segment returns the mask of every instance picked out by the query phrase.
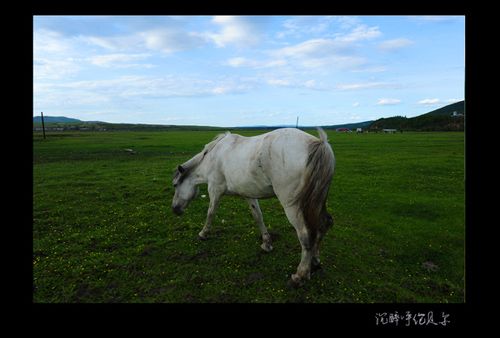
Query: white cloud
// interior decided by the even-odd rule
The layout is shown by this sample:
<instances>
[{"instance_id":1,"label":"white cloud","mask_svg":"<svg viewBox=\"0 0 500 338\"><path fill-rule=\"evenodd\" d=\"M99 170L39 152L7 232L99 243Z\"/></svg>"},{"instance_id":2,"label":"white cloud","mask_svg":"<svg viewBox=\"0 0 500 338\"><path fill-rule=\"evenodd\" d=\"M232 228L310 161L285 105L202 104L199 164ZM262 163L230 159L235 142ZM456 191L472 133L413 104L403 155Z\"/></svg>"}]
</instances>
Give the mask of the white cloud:
<instances>
[{"instance_id":1,"label":"white cloud","mask_svg":"<svg viewBox=\"0 0 500 338\"><path fill-rule=\"evenodd\" d=\"M360 18L356 16L332 16L331 18L335 21L336 25L337 23L341 29L347 30L352 28L355 27L360 24Z\"/></svg>"},{"instance_id":2,"label":"white cloud","mask_svg":"<svg viewBox=\"0 0 500 338\"><path fill-rule=\"evenodd\" d=\"M358 67L357 69L353 69L352 72L359 73L380 73L388 71L388 68L385 66L366 66L362 67Z\"/></svg>"},{"instance_id":3,"label":"white cloud","mask_svg":"<svg viewBox=\"0 0 500 338\"><path fill-rule=\"evenodd\" d=\"M436 105L441 103L441 100L437 98L427 98L419 101L417 103L421 105Z\"/></svg>"},{"instance_id":4,"label":"white cloud","mask_svg":"<svg viewBox=\"0 0 500 338\"><path fill-rule=\"evenodd\" d=\"M89 64L102 67L115 68L150 68L154 66L150 64L136 63L150 55L148 54L129 54L119 53L99 55L91 55L96 52L89 50L88 45L97 45L106 49L112 49L129 48L138 41L137 37L110 37L106 38L90 37L81 35L73 36L67 36L55 31L43 29L34 30L34 60L33 65L35 81L58 80L65 79L69 80L83 70ZM81 56L90 54L91 56L83 57Z\"/></svg>"},{"instance_id":5,"label":"white cloud","mask_svg":"<svg viewBox=\"0 0 500 338\"><path fill-rule=\"evenodd\" d=\"M101 88L97 89L78 88L77 84L79 82L71 82L67 84L59 84L51 83L35 84L33 92L34 93L33 100L35 110L48 109L52 110L64 108L69 110L82 108L95 105L102 105L110 102L111 100L109 93ZM71 86L69 84L76 84Z\"/></svg>"},{"instance_id":6,"label":"white cloud","mask_svg":"<svg viewBox=\"0 0 500 338\"><path fill-rule=\"evenodd\" d=\"M333 55L320 58L314 58L303 60L302 65L309 68L332 67L331 69L340 69L345 70L347 69L352 70L364 65L367 61L364 57L356 56L339 56Z\"/></svg>"},{"instance_id":7,"label":"white cloud","mask_svg":"<svg viewBox=\"0 0 500 338\"><path fill-rule=\"evenodd\" d=\"M460 99L452 98L444 100L436 98L425 98L427 99L423 99L417 102L417 104L422 105L428 106L443 105L451 104L460 101L464 99Z\"/></svg>"},{"instance_id":8,"label":"white cloud","mask_svg":"<svg viewBox=\"0 0 500 338\"><path fill-rule=\"evenodd\" d=\"M234 57L236 58L232 58L227 61L227 64L232 67L253 66L255 65L255 62L246 58L242 57Z\"/></svg>"},{"instance_id":9,"label":"white cloud","mask_svg":"<svg viewBox=\"0 0 500 338\"><path fill-rule=\"evenodd\" d=\"M438 22L445 21L449 19L449 17L445 16L434 16L424 15L422 16L417 16L413 17L415 18L422 21Z\"/></svg>"},{"instance_id":10,"label":"white cloud","mask_svg":"<svg viewBox=\"0 0 500 338\"><path fill-rule=\"evenodd\" d=\"M382 34L377 26L370 27L366 25L362 24L357 26L350 32L346 34L341 34L335 38L336 41L347 42L354 42L376 38L382 35Z\"/></svg>"},{"instance_id":11,"label":"white cloud","mask_svg":"<svg viewBox=\"0 0 500 338\"><path fill-rule=\"evenodd\" d=\"M214 16L212 22L220 27L219 32L205 32L203 35L214 42L219 47L225 47L233 44L241 47L250 45L254 45L259 42L261 33L257 23L253 18L238 16Z\"/></svg>"},{"instance_id":12,"label":"white cloud","mask_svg":"<svg viewBox=\"0 0 500 338\"><path fill-rule=\"evenodd\" d=\"M270 77L264 80L269 85L279 87L298 88L303 89L320 90L325 90L324 84L318 83L316 79L311 79L305 80L297 78L293 76L281 78L277 77Z\"/></svg>"},{"instance_id":13,"label":"white cloud","mask_svg":"<svg viewBox=\"0 0 500 338\"><path fill-rule=\"evenodd\" d=\"M311 79L312 80L308 80L304 82L304 86L307 88L315 88L316 86L317 85L315 80Z\"/></svg>"},{"instance_id":14,"label":"white cloud","mask_svg":"<svg viewBox=\"0 0 500 338\"><path fill-rule=\"evenodd\" d=\"M268 60L264 60L262 61L250 59L242 57L235 57L227 60L225 64L235 68L242 67L249 67L258 69L261 68L266 68L283 66L287 64L287 61L282 59Z\"/></svg>"},{"instance_id":15,"label":"white cloud","mask_svg":"<svg viewBox=\"0 0 500 338\"><path fill-rule=\"evenodd\" d=\"M344 20L343 26L346 30L339 33L331 34L327 37L312 38L294 45L284 47L270 51L270 55L275 58L284 59L288 61L293 61L295 65L308 68L333 67L339 69L356 69L367 63L367 59L359 55L356 51L359 42L376 38L382 35L378 26L369 26L362 24L357 20ZM296 32L307 31L311 32L310 29L299 24L300 20L292 19L287 22L286 20L284 25L288 32ZM321 31L333 22L339 20L334 17L328 17L320 24L316 24L315 31Z\"/></svg>"},{"instance_id":16,"label":"white cloud","mask_svg":"<svg viewBox=\"0 0 500 338\"><path fill-rule=\"evenodd\" d=\"M216 87L212 89L212 93L215 94L219 95L220 94L224 94L228 92L229 88L227 87Z\"/></svg>"},{"instance_id":17,"label":"white cloud","mask_svg":"<svg viewBox=\"0 0 500 338\"><path fill-rule=\"evenodd\" d=\"M250 78L240 78L236 79L226 78L220 78L209 80L191 76L179 76L167 75L162 77L139 76L121 76L116 78L103 80L91 80L38 84L34 87L34 100L37 107L64 107L70 109L92 109L96 108L119 109L129 106L132 101L138 98L144 103L149 99L153 99L177 97L193 97L243 93L252 89L255 85L255 80ZM107 106L97 106L103 103Z\"/></svg>"},{"instance_id":18,"label":"white cloud","mask_svg":"<svg viewBox=\"0 0 500 338\"><path fill-rule=\"evenodd\" d=\"M158 50L168 54L171 53L194 48L205 43L205 39L197 33L183 31L175 29L155 29L139 33L147 49Z\"/></svg>"},{"instance_id":19,"label":"white cloud","mask_svg":"<svg viewBox=\"0 0 500 338\"><path fill-rule=\"evenodd\" d=\"M52 58L38 58L34 59L33 69L33 73L35 81L52 80L56 80L66 78L77 74L81 69L81 67L75 58L66 57L57 59Z\"/></svg>"},{"instance_id":20,"label":"white cloud","mask_svg":"<svg viewBox=\"0 0 500 338\"><path fill-rule=\"evenodd\" d=\"M143 39L138 32L135 34L124 35L114 36L108 36L104 37L98 36L81 35L76 38L79 41L88 45L95 46L111 51L122 51L129 50L138 49L143 47Z\"/></svg>"},{"instance_id":21,"label":"white cloud","mask_svg":"<svg viewBox=\"0 0 500 338\"><path fill-rule=\"evenodd\" d=\"M282 25L283 30L276 33L276 37L280 39L284 38L288 36L292 36L297 38L302 36L306 34L312 35L325 33L329 28L331 28L335 21L335 17L329 16L298 16L285 20Z\"/></svg>"},{"instance_id":22,"label":"white cloud","mask_svg":"<svg viewBox=\"0 0 500 338\"><path fill-rule=\"evenodd\" d=\"M436 23L441 23L454 21L458 19L462 19L465 17L463 16L443 15L444 16L436 15L422 15L420 16L411 16L410 19L417 21L423 22Z\"/></svg>"},{"instance_id":23,"label":"white cloud","mask_svg":"<svg viewBox=\"0 0 500 338\"><path fill-rule=\"evenodd\" d=\"M401 100L392 98L382 98L378 100L377 105L395 105L401 103Z\"/></svg>"},{"instance_id":24,"label":"white cloud","mask_svg":"<svg viewBox=\"0 0 500 338\"><path fill-rule=\"evenodd\" d=\"M244 93L249 91L255 87L255 80L250 78L229 79L228 78L224 79L218 79L211 82L212 87L208 94L216 95L229 94L239 94ZM201 95L207 95L205 93Z\"/></svg>"},{"instance_id":25,"label":"white cloud","mask_svg":"<svg viewBox=\"0 0 500 338\"><path fill-rule=\"evenodd\" d=\"M103 55L98 55L89 57L89 61L94 65L102 67L110 67L123 68L138 67L150 68L153 66L150 64L135 64L130 62L142 60L149 57L151 54L105 54Z\"/></svg>"},{"instance_id":26,"label":"white cloud","mask_svg":"<svg viewBox=\"0 0 500 338\"><path fill-rule=\"evenodd\" d=\"M355 102L351 105L354 107L359 107L360 105L360 103L359 102Z\"/></svg>"},{"instance_id":27,"label":"white cloud","mask_svg":"<svg viewBox=\"0 0 500 338\"><path fill-rule=\"evenodd\" d=\"M44 29L35 30L33 36L33 41L34 53L35 57L45 53L64 53L71 49L71 44L70 40L63 37L63 35L55 31L48 30Z\"/></svg>"},{"instance_id":28,"label":"white cloud","mask_svg":"<svg viewBox=\"0 0 500 338\"><path fill-rule=\"evenodd\" d=\"M341 90L358 90L376 88L387 88L395 86L396 85L386 82L364 82L360 83L356 83L338 84L336 85L336 89Z\"/></svg>"},{"instance_id":29,"label":"white cloud","mask_svg":"<svg viewBox=\"0 0 500 338\"><path fill-rule=\"evenodd\" d=\"M299 66L309 68L315 68L327 66L331 66L339 68L354 68L364 64L366 60L365 58L351 54L349 50L349 46L342 42L331 39L311 39L298 44L277 49L270 52L271 56L277 59L288 60L292 61Z\"/></svg>"},{"instance_id":30,"label":"white cloud","mask_svg":"<svg viewBox=\"0 0 500 338\"><path fill-rule=\"evenodd\" d=\"M93 36L79 36L78 39L88 44L94 45L112 51L141 51L145 49L155 51L160 51L167 54L190 49L200 46L206 43L206 39L198 33L185 31L175 28L160 28L143 31L127 35L103 37Z\"/></svg>"},{"instance_id":31,"label":"white cloud","mask_svg":"<svg viewBox=\"0 0 500 338\"><path fill-rule=\"evenodd\" d=\"M68 38L57 32L45 29L39 29L34 31L33 50L33 69L35 81L46 80L54 80L68 77L77 74L81 69L81 63L82 59L78 58L76 53L77 45L74 39Z\"/></svg>"},{"instance_id":32,"label":"white cloud","mask_svg":"<svg viewBox=\"0 0 500 338\"><path fill-rule=\"evenodd\" d=\"M258 65L257 68L261 68L278 67L287 65L288 62L286 60L282 59L275 59L277 60L273 60L265 61Z\"/></svg>"},{"instance_id":33,"label":"white cloud","mask_svg":"<svg viewBox=\"0 0 500 338\"><path fill-rule=\"evenodd\" d=\"M361 26L359 17L353 16L297 16L286 20L282 24L283 29L275 34L278 39L282 39L291 36L295 38L300 38L305 35L316 36L324 36L330 34L327 32L337 30L346 31ZM359 28L360 31L363 28Z\"/></svg>"},{"instance_id":34,"label":"white cloud","mask_svg":"<svg viewBox=\"0 0 500 338\"><path fill-rule=\"evenodd\" d=\"M288 80L282 79L268 79L267 82L268 84L276 86L288 86L292 83Z\"/></svg>"},{"instance_id":35,"label":"white cloud","mask_svg":"<svg viewBox=\"0 0 500 338\"><path fill-rule=\"evenodd\" d=\"M384 41L379 44L379 48L384 51L391 51L403 48L412 45L414 42L411 40L404 38L396 38L398 39L393 39Z\"/></svg>"},{"instance_id":36,"label":"white cloud","mask_svg":"<svg viewBox=\"0 0 500 338\"><path fill-rule=\"evenodd\" d=\"M289 57L293 58L310 57L320 57L327 53L335 53L342 49L343 45L331 39L311 39L295 45L282 48L276 50L271 53L274 55L280 57Z\"/></svg>"}]
</instances>

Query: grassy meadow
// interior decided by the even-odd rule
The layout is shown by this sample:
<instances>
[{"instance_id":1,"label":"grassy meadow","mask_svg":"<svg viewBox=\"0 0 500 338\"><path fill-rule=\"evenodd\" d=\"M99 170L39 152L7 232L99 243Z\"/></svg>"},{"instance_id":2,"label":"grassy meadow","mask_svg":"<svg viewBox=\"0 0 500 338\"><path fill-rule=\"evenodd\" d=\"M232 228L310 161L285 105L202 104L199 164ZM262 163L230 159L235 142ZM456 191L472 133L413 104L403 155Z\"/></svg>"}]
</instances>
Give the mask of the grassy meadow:
<instances>
[{"instance_id":1,"label":"grassy meadow","mask_svg":"<svg viewBox=\"0 0 500 338\"><path fill-rule=\"evenodd\" d=\"M182 216L175 216L170 209L173 193L171 181L174 168L200 151L219 132L213 131L180 131L158 132L136 131L132 132L49 132L45 141L40 133L33 133L33 302L243 302L385 303L400 302L464 303L465 215L464 137L462 132L382 134L328 133L337 161L327 206L336 223L324 239L321 252L323 269L300 289L289 289L286 283L300 262L300 246L293 227L289 224L278 199L260 200L264 220L274 240L272 253L265 253L260 248L260 234L246 202L242 198L225 196L216 215L210 239L201 242L196 237L204 224L208 203L206 186L201 186L200 193ZM239 132L247 136L262 133L258 131Z\"/></svg>"}]
</instances>

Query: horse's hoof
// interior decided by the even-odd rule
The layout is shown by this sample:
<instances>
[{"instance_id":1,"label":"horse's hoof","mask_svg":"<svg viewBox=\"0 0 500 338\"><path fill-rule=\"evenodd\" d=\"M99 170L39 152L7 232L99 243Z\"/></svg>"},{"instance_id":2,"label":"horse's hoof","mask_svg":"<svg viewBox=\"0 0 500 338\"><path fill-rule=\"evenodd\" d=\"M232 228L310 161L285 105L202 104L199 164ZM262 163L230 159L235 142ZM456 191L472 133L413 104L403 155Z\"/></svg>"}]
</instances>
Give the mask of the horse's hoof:
<instances>
[{"instance_id":1,"label":"horse's hoof","mask_svg":"<svg viewBox=\"0 0 500 338\"><path fill-rule=\"evenodd\" d=\"M302 286L303 286L304 282L298 275L294 274L290 277L292 278L287 282L287 286L291 288L296 289Z\"/></svg>"},{"instance_id":2,"label":"horse's hoof","mask_svg":"<svg viewBox=\"0 0 500 338\"><path fill-rule=\"evenodd\" d=\"M198 239L202 241L205 241L209 238L205 235L202 235L198 234Z\"/></svg>"},{"instance_id":3,"label":"horse's hoof","mask_svg":"<svg viewBox=\"0 0 500 338\"><path fill-rule=\"evenodd\" d=\"M301 285L301 284L297 282L292 279L289 279L287 283L287 287L292 289L296 289L300 287Z\"/></svg>"},{"instance_id":4,"label":"horse's hoof","mask_svg":"<svg viewBox=\"0 0 500 338\"><path fill-rule=\"evenodd\" d=\"M271 252L273 249L272 245L266 243L262 243L261 245L261 249L266 252Z\"/></svg>"},{"instance_id":5,"label":"horse's hoof","mask_svg":"<svg viewBox=\"0 0 500 338\"><path fill-rule=\"evenodd\" d=\"M311 264L311 274L312 274L323 271L322 269L323 269L321 264L319 263L315 264Z\"/></svg>"}]
</instances>

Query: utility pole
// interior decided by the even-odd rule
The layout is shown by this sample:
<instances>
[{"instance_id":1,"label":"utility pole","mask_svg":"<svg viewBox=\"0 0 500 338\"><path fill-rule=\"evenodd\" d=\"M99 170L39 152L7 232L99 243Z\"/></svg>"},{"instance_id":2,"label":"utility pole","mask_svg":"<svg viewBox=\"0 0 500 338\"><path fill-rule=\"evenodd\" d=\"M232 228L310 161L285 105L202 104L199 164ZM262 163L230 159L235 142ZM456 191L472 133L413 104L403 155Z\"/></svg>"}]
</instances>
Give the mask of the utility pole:
<instances>
[{"instance_id":1,"label":"utility pole","mask_svg":"<svg viewBox=\"0 0 500 338\"><path fill-rule=\"evenodd\" d=\"M47 138L46 137L45 134L44 119L43 112L41 112L42 125L43 133L43 139Z\"/></svg>"},{"instance_id":2,"label":"utility pole","mask_svg":"<svg viewBox=\"0 0 500 338\"><path fill-rule=\"evenodd\" d=\"M297 116L296 123L296 127L298 130L298 126L299 116Z\"/></svg>"}]
</instances>

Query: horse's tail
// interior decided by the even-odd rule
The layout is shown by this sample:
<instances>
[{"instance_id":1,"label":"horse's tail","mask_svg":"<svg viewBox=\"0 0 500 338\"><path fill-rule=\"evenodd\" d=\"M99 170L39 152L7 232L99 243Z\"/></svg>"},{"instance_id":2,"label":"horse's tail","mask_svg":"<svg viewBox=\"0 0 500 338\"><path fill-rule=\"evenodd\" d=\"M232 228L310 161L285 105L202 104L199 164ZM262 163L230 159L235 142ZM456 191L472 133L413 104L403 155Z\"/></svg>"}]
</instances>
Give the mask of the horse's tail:
<instances>
[{"instance_id":1,"label":"horse's tail","mask_svg":"<svg viewBox=\"0 0 500 338\"><path fill-rule=\"evenodd\" d=\"M332 223L332 219L326 210L326 202L335 166L335 158L332 149L328 142L327 135L323 129L317 128L320 138L311 142L308 147L308 156L304 178L303 185L295 198L294 202L298 204L299 208L302 212L304 219L305 225L309 233L311 246L315 241L320 227L329 227Z\"/></svg>"}]
</instances>

